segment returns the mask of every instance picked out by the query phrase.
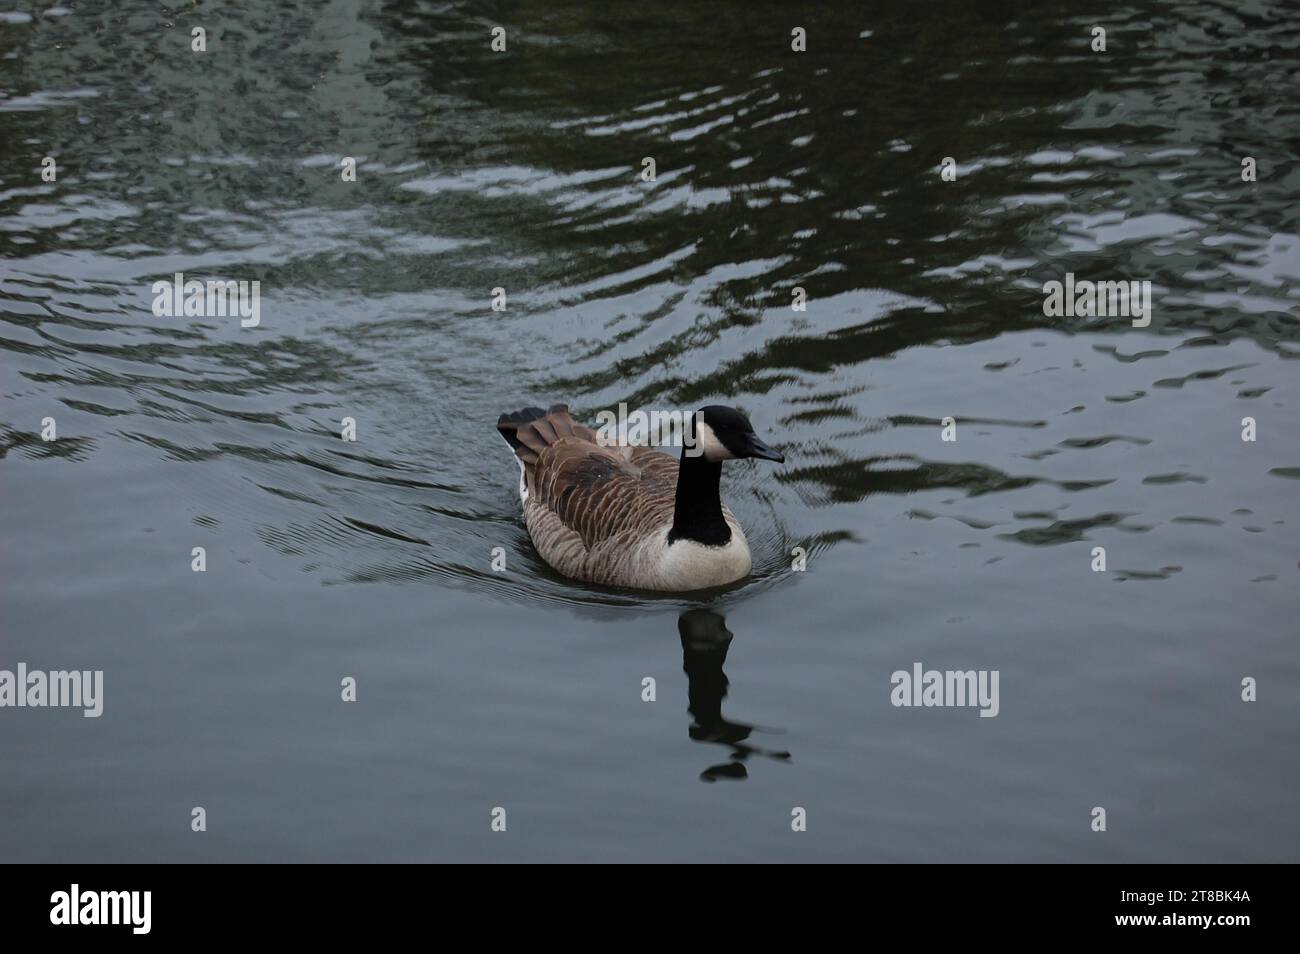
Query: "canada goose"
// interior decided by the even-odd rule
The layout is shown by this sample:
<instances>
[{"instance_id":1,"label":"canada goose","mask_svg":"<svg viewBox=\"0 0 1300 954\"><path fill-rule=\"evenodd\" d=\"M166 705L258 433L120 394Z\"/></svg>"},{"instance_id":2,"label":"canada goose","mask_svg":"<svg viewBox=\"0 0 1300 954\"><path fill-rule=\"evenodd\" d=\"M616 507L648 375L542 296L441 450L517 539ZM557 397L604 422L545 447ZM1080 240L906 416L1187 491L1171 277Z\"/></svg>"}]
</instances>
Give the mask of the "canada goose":
<instances>
[{"instance_id":1,"label":"canada goose","mask_svg":"<svg viewBox=\"0 0 1300 954\"><path fill-rule=\"evenodd\" d=\"M604 444L593 429L573 420L566 405L556 405L545 411L535 407L499 417L498 430L514 450L521 467L520 491L526 527L540 555L561 574L590 582L645 590L686 591L723 585L744 577L752 567L751 554L741 526L720 500L719 488L722 460L754 457L783 463L783 455L766 446L755 434L747 418L737 409L716 405L705 407L694 418L694 441L685 441L680 461L654 448Z\"/></svg>"}]
</instances>

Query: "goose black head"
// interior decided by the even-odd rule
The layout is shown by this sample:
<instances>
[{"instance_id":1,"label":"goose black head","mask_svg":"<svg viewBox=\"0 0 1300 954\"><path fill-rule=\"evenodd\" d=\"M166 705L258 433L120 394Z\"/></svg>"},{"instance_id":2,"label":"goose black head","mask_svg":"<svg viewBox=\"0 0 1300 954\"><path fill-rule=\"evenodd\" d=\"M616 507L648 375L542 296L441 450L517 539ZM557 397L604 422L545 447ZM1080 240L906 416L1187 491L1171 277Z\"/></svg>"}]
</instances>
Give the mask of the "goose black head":
<instances>
[{"instance_id":1,"label":"goose black head","mask_svg":"<svg viewBox=\"0 0 1300 954\"><path fill-rule=\"evenodd\" d=\"M695 435L695 449L707 460L714 462L730 459L754 458L784 463L784 455L766 445L755 433L747 417L737 409L721 405L710 405L698 411L694 419Z\"/></svg>"}]
</instances>

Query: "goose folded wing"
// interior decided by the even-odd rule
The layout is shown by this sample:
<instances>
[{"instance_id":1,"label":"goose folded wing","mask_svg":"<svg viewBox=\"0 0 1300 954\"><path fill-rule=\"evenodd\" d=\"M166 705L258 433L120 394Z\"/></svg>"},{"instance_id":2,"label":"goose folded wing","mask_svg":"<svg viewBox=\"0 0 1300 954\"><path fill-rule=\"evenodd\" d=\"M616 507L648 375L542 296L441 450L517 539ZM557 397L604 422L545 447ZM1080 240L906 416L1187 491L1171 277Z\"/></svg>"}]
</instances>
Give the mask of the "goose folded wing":
<instances>
[{"instance_id":1,"label":"goose folded wing","mask_svg":"<svg viewBox=\"0 0 1300 954\"><path fill-rule=\"evenodd\" d=\"M635 452L640 448L608 448L596 446L586 441L561 440L545 449L536 466L538 503L552 512L569 528L580 536L588 550L604 541L621 534L651 532L672 510L675 490L676 462L662 453L649 452L672 466L671 480L663 462Z\"/></svg>"}]
</instances>

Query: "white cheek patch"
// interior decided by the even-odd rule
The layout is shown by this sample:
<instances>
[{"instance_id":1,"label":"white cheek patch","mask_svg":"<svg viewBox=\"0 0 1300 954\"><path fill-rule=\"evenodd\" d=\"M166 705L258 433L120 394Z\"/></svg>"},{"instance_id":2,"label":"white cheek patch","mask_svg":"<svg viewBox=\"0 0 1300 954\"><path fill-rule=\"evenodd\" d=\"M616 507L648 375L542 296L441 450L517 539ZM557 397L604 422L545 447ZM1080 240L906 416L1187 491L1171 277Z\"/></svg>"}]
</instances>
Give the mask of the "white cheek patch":
<instances>
[{"instance_id":1,"label":"white cheek patch","mask_svg":"<svg viewBox=\"0 0 1300 954\"><path fill-rule=\"evenodd\" d=\"M695 435L696 445L702 450L704 458L711 462L719 462L725 460L734 459L734 454L720 441L711 427L702 421L697 421L695 427Z\"/></svg>"}]
</instances>

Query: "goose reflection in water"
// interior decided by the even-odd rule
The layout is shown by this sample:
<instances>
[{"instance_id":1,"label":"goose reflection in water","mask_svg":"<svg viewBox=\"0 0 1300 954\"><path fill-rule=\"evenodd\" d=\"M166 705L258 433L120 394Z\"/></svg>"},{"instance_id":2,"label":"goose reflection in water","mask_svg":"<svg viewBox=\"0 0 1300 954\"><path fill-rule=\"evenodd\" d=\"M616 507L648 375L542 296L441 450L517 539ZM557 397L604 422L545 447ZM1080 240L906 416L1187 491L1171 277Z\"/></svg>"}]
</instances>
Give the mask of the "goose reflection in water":
<instances>
[{"instance_id":1,"label":"goose reflection in water","mask_svg":"<svg viewBox=\"0 0 1300 954\"><path fill-rule=\"evenodd\" d=\"M730 760L707 768L700 775L701 780L711 782L721 779L744 779L748 777L746 762L750 756L756 754L783 761L790 760L790 752L762 748L748 743L753 732L775 732L725 719L721 712L722 701L727 692L728 680L723 670L733 633L726 627L723 615L707 609L692 609L681 614L678 625L683 649L683 667L688 679L688 710L693 718L689 731L690 738L698 742L719 744L730 748Z\"/></svg>"}]
</instances>

